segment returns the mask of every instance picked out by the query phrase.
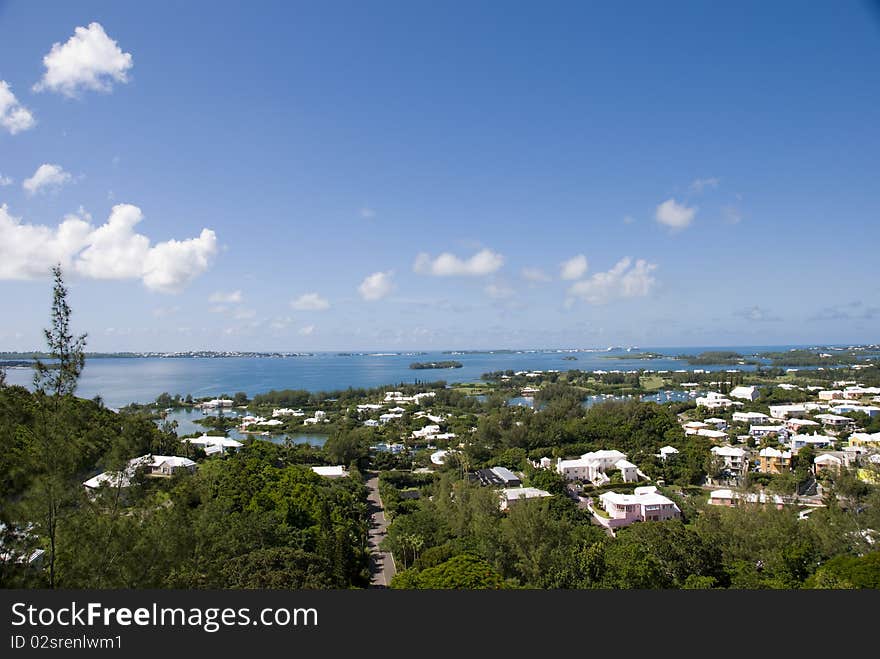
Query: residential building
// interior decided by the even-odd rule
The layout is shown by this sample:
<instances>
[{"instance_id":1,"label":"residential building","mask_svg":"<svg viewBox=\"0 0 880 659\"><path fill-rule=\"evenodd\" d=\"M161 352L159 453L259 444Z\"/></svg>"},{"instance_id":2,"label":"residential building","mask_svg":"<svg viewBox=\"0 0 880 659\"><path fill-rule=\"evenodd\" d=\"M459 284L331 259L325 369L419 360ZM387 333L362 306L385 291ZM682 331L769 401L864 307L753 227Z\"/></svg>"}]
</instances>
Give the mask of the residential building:
<instances>
[{"instance_id":1,"label":"residential building","mask_svg":"<svg viewBox=\"0 0 880 659\"><path fill-rule=\"evenodd\" d=\"M738 386L731 390L729 396L732 398L736 398L751 401L755 401L759 396L758 388L755 386Z\"/></svg>"},{"instance_id":2,"label":"residential building","mask_svg":"<svg viewBox=\"0 0 880 659\"><path fill-rule=\"evenodd\" d=\"M798 433L805 429L816 428L820 426L819 422L808 419L793 418L786 421L786 428L793 432Z\"/></svg>"},{"instance_id":3,"label":"residential building","mask_svg":"<svg viewBox=\"0 0 880 659\"><path fill-rule=\"evenodd\" d=\"M791 468L792 453L789 450L783 451L770 447L762 449L759 453L759 458L758 469L761 473L780 474L789 472Z\"/></svg>"},{"instance_id":4,"label":"residential building","mask_svg":"<svg viewBox=\"0 0 880 659\"><path fill-rule=\"evenodd\" d=\"M499 506L502 511L508 510L510 506L519 501L530 499L549 497L553 496L547 491L532 487L514 487L500 490L500 502Z\"/></svg>"},{"instance_id":5,"label":"residential building","mask_svg":"<svg viewBox=\"0 0 880 659\"><path fill-rule=\"evenodd\" d=\"M734 412L731 419L735 422L759 425L765 422L769 419L769 415L758 412Z\"/></svg>"},{"instance_id":6,"label":"residential building","mask_svg":"<svg viewBox=\"0 0 880 659\"><path fill-rule=\"evenodd\" d=\"M798 434L790 437L789 442L791 451L795 452L807 446L811 446L814 448L826 448L832 444L836 438L825 435L815 435Z\"/></svg>"},{"instance_id":7,"label":"residential building","mask_svg":"<svg viewBox=\"0 0 880 659\"><path fill-rule=\"evenodd\" d=\"M714 456L723 461L725 469L735 473L743 472L747 469L749 453L744 448L727 446L717 446L710 449Z\"/></svg>"},{"instance_id":8,"label":"residential building","mask_svg":"<svg viewBox=\"0 0 880 659\"><path fill-rule=\"evenodd\" d=\"M830 452L820 454L814 458L814 467L817 474L821 472L829 472L838 473L846 464L846 456L841 452Z\"/></svg>"},{"instance_id":9,"label":"residential building","mask_svg":"<svg viewBox=\"0 0 880 659\"><path fill-rule=\"evenodd\" d=\"M331 478L348 477L349 473L343 465L336 465L332 466L312 466L311 470L320 476Z\"/></svg>"},{"instance_id":10,"label":"residential building","mask_svg":"<svg viewBox=\"0 0 880 659\"><path fill-rule=\"evenodd\" d=\"M204 450L207 455L223 454L227 451L236 451L242 447L243 443L232 439L221 436L212 436L205 434L196 438L187 438L180 441L187 443Z\"/></svg>"},{"instance_id":11,"label":"residential building","mask_svg":"<svg viewBox=\"0 0 880 659\"><path fill-rule=\"evenodd\" d=\"M602 450L583 454L580 458L572 460L557 460L557 471L570 480L588 480L592 482L600 481L604 482L609 479L605 476L605 471L615 468L619 469L624 482L634 482L638 480L637 467L626 460L627 455L615 450Z\"/></svg>"},{"instance_id":12,"label":"residential building","mask_svg":"<svg viewBox=\"0 0 880 659\"><path fill-rule=\"evenodd\" d=\"M876 433L853 433L849 438L849 445L855 447L869 447L880 448L880 432Z\"/></svg>"},{"instance_id":13,"label":"residential building","mask_svg":"<svg viewBox=\"0 0 880 659\"><path fill-rule=\"evenodd\" d=\"M195 462L185 457L148 454L128 461L126 467L120 471L103 472L83 482L85 488L93 490L98 488L105 483L111 487L129 487L138 469L143 469L148 476L159 477L169 477L180 471L194 472L197 466Z\"/></svg>"},{"instance_id":14,"label":"residential building","mask_svg":"<svg viewBox=\"0 0 880 659\"><path fill-rule=\"evenodd\" d=\"M734 506L734 494L732 490L728 489L721 489L710 492L708 503L712 505Z\"/></svg>"},{"instance_id":15,"label":"residential building","mask_svg":"<svg viewBox=\"0 0 880 659\"><path fill-rule=\"evenodd\" d=\"M832 414L820 414L813 417L816 419L824 426L837 430L846 428L855 424L854 420L848 417Z\"/></svg>"},{"instance_id":16,"label":"residential building","mask_svg":"<svg viewBox=\"0 0 880 659\"><path fill-rule=\"evenodd\" d=\"M767 426L750 426L749 435L756 438L761 438L773 433L774 433L783 438L787 436L788 431L785 425L769 425Z\"/></svg>"},{"instance_id":17,"label":"residential building","mask_svg":"<svg viewBox=\"0 0 880 659\"><path fill-rule=\"evenodd\" d=\"M671 456L679 453L679 450L671 446L663 446L659 451L659 456L662 460L666 460L667 458Z\"/></svg>"},{"instance_id":18,"label":"residential building","mask_svg":"<svg viewBox=\"0 0 880 659\"><path fill-rule=\"evenodd\" d=\"M719 418L706 418L703 422L717 430L726 430L728 426L727 420Z\"/></svg>"},{"instance_id":19,"label":"residential building","mask_svg":"<svg viewBox=\"0 0 880 659\"><path fill-rule=\"evenodd\" d=\"M662 521L680 518L681 512L677 505L666 497L658 493L656 487L648 486L635 488L633 494L623 494L615 492L607 492L600 495L599 500L608 517L594 512L594 519L605 527L612 529L627 526L638 521Z\"/></svg>"},{"instance_id":20,"label":"residential building","mask_svg":"<svg viewBox=\"0 0 880 659\"><path fill-rule=\"evenodd\" d=\"M840 399L844 398L843 391L839 390L823 390L819 391L817 395L819 400L832 401L830 400Z\"/></svg>"},{"instance_id":21,"label":"residential building","mask_svg":"<svg viewBox=\"0 0 880 659\"><path fill-rule=\"evenodd\" d=\"M490 468L477 470L473 475L473 479L478 480L481 485L488 486L505 487L512 488L522 486L521 480L518 476L508 469L500 466Z\"/></svg>"},{"instance_id":22,"label":"residential building","mask_svg":"<svg viewBox=\"0 0 880 659\"><path fill-rule=\"evenodd\" d=\"M802 404L786 404L784 405L773 405L769 406L770 416L776 419L787 419L795 417L802 417L806 415L807 410Z\"/></svg>"}]
</instances>

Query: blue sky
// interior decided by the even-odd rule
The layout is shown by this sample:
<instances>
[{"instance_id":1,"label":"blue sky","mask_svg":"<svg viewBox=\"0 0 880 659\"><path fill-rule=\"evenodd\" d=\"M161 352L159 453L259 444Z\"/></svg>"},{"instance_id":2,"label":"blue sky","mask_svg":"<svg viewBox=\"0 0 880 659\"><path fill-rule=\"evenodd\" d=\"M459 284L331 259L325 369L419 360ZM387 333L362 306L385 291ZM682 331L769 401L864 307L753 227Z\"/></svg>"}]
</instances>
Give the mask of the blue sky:
<instances>
[{"instance_id":1,"label":"blue sky","mask_svg":"<svg viewBox=\"0 0 880 659\"><path fill-rule=\"evenodd\" d=\"M421 2L221 3L0 2L0 349L39 349L50 303L49 262L63 261L78 331L88 331L91 350L314 350L723 345L874 342L880 340L880 280L877 276L878 208L880 14L866 2L610 3Z\"/></svg>"}]
</instances>

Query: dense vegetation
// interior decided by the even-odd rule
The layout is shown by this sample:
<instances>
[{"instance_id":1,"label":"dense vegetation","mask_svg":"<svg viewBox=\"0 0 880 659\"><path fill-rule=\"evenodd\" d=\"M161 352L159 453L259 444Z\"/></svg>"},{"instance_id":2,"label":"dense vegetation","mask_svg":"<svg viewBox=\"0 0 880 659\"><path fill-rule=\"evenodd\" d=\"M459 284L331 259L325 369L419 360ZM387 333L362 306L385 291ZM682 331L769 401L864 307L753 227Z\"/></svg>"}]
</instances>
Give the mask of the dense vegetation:
<instances>
[{"instance_id":1,"label":"dense vegetation","mask_svg":"<svg viewBox=\"0 0 880 659\"><path fill-rule=\"evenodd\" d=\"M409 365L409 368L418 370L427 369L439 369L458 368L462 368L463 364L460 362L452 360L445 360L443 361L419 362L414 362Z\"/></svg>"}]
</instances>

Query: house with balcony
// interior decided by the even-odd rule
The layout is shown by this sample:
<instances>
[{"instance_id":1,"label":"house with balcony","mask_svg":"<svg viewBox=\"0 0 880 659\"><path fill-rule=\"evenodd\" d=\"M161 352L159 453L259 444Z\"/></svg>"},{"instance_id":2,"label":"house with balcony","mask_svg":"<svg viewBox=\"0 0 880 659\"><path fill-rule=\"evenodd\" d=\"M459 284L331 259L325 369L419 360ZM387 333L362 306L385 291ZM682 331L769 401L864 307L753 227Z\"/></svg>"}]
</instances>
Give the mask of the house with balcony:
<instances>
[{"instance_id":1,"label":"house with balcony","mask_svg":"<svg viewBox=\"0 0 880 659\"><path fill-rule=\"evenodd\" d=\"M747 469L749 452L743 448L727 446L717 446L710 449L713 455L717 458L722 461L725 469L734 474L739 474L743 472Z\"/></svg>"},{"instance_id":2,"label":"house with balcony","mask_svg":"<svg viewBox=\"0 0 880 659\"><path fill-rule=\"evenodd\" d=\"M583 454L580 458L569 460L557 460L556 470L568 480L582 480L594 482L607 482L608 478L604 472L613 469L619 469L624 482L636 482L638 479L637 466L627 461L625 454L615 450L601 450Z\"/></svg>"},{"instance_id":3,"label":"house with balcony","mask_svg":"<svg viewBox=\"0 0 880 659\"><path fill-rule=\"evenodd\" d=\"M635 522L656 521L662 521L680 518L681 512L677 505L671 500L657 492L657 488L652 486L635 488L633 494L625 494L614 492L605 492L598 497L603 513L593 508L594 519L603 526L612 530L630 525Z\"/></svg>"},{"instance_id":4,"label":"house with balcony","mask_svg":"<svg viewBox=\"0 0 880 659\"><path fill-rule=\"evenodd\" d=\"M789 472L791 470L792 458L792 454L790 450L783 451L771 447L767 447L758 452L758 469L761 473L772 474L780 474Z\"/></svg>"}]
</instances>

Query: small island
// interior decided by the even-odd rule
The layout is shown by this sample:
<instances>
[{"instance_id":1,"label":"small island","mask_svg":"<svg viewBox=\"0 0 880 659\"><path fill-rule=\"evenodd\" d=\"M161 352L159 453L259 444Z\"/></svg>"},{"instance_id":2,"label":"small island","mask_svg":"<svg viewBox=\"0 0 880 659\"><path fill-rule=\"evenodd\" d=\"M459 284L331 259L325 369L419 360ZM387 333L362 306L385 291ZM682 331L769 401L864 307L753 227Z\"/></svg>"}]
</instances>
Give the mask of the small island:
<instances>
[{"instance_id":1,"label":"small island","mask_svg":"<svg viewBox=\"0 0 880 659\"><path fill-rule=\"evenodd\" d=\"M422 362L414 362L409 365L409 368L414 369L437 369L460 368L464 365L461 362L448 360L450 361Z\"/></svg>"}]
</instances>

